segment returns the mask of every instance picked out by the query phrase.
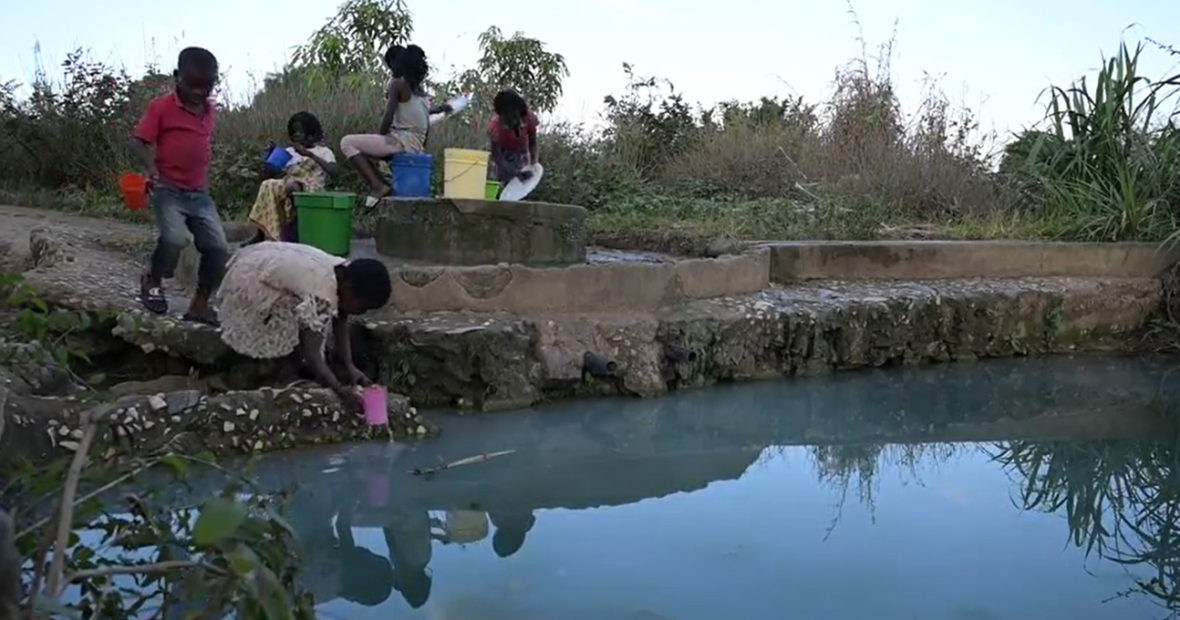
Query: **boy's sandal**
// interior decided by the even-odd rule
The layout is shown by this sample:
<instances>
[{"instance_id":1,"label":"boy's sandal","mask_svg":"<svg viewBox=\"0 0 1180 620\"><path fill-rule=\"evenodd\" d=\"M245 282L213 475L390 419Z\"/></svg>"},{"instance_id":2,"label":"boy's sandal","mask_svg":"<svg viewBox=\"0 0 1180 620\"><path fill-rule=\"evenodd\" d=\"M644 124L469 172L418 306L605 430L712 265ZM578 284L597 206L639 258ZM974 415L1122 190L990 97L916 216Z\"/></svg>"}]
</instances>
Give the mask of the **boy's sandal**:
<instances>
[{"instance_id":1,"label":"boy's sandal","mask_svg":"<svg viewBox=\"0 0 1180 620\"><path fill-rule=\"evenodd\" d=\"M141 284L140 301L144 308L155 314L165 314L168 310L168 304L162 288L158 287L149 287Z\"/></svg>"}]
</instances>

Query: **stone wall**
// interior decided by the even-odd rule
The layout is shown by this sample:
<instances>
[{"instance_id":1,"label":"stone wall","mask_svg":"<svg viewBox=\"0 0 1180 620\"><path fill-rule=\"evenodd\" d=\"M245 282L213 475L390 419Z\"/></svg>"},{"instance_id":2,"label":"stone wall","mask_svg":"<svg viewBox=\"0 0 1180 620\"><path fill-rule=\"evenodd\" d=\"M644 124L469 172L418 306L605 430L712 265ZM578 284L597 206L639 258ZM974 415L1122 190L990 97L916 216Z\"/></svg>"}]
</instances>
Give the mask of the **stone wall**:
<instances>
[{"instance_id":1,"label":"stone wall","mask_svg":"<svg viewBox=\"0 0 1180 620\"><path fill-rule=\"evenodd\" d=\"M1157 280L1049 278L878 283L830 283L771 289L752 295L697 301L643 315L586 315L534 320L504 315L480 316L453 314L366 323L369 352L379 366L383 382L423 405L495 410L525 406L548 398L619 394L657 396L671 389L715 383L823 373L845 369L1077 351L1127 351L1138 343L1138 330L1159 307L1161 286ZM588 351L616 362L609 376L588 376L583 362Z\"/></svg>"},{"instance_id":2,"label":"stone wall","mask_svg":"<svg viewBox=\"0 0 1180 620\"><path fill-rule=\"evenodd\" d=\"M421 417L404 397L391 396L389 426L368 426L361 415L342 409L339 399L328 390L302 387L234 391L210 395L194 390L122 397L111 403L97 403L78 396L62 397L33 396L0 385L0 472L22 458L37 463L77 451L85 423L95 421L100 429L93 442L101 458L143 458L169 452L222 455L243 454L312 445L357 440L420 437L436 432L436 428Z\"/></svg>"},{"instance_id":3,"label":"stone wall","mask_svg":"<svg viewBox=\"0 0 1180 620\"><path fill-rule=\"evenodd\" d=\"M500 410L527 406L546 399L588 395L658 396L672 389L715 383L823 373L843 369L1075 351L1131 350L1138 342L1138 331L1161 304L1161 283L1154 279L1031 278L994 280L950 280L915 282L829 282L768 289L753 294L692 301L643 313L519 316L501 313L440 313L367 317L357 321L355 348L385 385L422 406L453 406L481 410ZM119 312L113 331L115 337L148 353L187 360L196 372L221 378L235 388L265 380L266 368L229 350L215 329L131 310ZM615 363L609 373L585 373L587 352Z\"/></svg>"},{"instance_id":4,"label":"stone wall","mask_svg":"<svg viewBox=\"0 0 1180 620\"><path fill-rule=\"evenodd\" d=\"M769 286L769 250L756 250L741 254L710 259L690 259L657 263L615 263L574 265L563 268L537 268L513 264L472 267L404 266L393 270L392 307L400 312L474 311L479 312L509 312L519 314L549 314L653 311L661 307L698 299L753 293Z\"/></svg>"}]
</instances>

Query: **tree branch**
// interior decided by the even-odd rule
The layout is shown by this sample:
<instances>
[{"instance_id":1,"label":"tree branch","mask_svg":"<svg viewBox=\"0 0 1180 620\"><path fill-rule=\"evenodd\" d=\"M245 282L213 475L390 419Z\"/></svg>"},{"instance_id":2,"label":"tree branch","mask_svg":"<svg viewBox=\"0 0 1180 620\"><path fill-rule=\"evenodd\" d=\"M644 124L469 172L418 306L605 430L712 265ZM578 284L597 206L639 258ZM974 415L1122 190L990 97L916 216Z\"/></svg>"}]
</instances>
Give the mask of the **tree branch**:
<instances>
[{"instance_id":1,"label":"tree branch","mask_svg":"<svg viewBox=\"0 0 1180 620\"><path fill-rule=\"evenodd\" d=\"M153 459L148 462L135 469L120 476L98 488L76 499L73 503L75 507L92 499L108 491L158 464L160 459ZM44 526L49 522L50 518L46 517L21 531L16 537L18 540Z\"/></svg>"},{"instance_id":2,"label":"tree branch","mask_svg":"<svg viewBox=\"0 0 1180 620\"><path fill-rule=\"evenodd\" d=\"M109 566L95 569L79 571L70 575L66 583L75 583L80 581L104 577L122 575L152 575L177 570L195 569L197 568L214 572L221 573L221 569L204 563L187 560L171 560L151 564L133 565Z\"/></svg>"},{"instance_id":3,"label":"tree branch","mask_svg":"<svg viewBox=\"0 0 1180 620\"><path fill-rule=\"evenodd\" d=\"M65 553L71 531L78 484L82 469L86 462L90 448L97 431L97 424L88 422L68 470L60 504L57 528L57 537L54 545L53 558L47 580L47 588L50 595L55 598L59 597L65 585L62 579L64 571Z\"/></svg>"},{"instance_id":4,"label":"tree branch","mask_svg":"<svg viewBox=\"0 0 1180 620\"><path fill-rule=\"evenodd\" d=\"M0 440L2 440L6 425L5 412L10 391L9 388L0 388L2 390L2 394L0 394Z\"/></svg>"}]
</instances>

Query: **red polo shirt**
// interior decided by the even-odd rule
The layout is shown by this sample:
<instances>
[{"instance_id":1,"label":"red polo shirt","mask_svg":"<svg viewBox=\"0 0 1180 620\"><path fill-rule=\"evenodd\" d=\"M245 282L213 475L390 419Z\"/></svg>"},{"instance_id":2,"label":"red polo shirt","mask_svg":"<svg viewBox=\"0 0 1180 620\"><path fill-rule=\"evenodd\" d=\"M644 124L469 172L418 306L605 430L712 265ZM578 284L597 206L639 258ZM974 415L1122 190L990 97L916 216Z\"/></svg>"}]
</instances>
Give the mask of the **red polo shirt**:
<instances>
[{"instance_id":1,"label":"red polo shirt","mask_svg":"<svg viewBox=\"0 0 1180 620\"><path fill-rule=\"evenodd\" d=\"M154 146L154 161L162 181L181 190L198 190L207 188L208 171L211 158L211 139L214 127L214 106L207 101L202 114L195 114L186 109L174 92L152 99L132 136Z\"/></svg>"}]
</instances>

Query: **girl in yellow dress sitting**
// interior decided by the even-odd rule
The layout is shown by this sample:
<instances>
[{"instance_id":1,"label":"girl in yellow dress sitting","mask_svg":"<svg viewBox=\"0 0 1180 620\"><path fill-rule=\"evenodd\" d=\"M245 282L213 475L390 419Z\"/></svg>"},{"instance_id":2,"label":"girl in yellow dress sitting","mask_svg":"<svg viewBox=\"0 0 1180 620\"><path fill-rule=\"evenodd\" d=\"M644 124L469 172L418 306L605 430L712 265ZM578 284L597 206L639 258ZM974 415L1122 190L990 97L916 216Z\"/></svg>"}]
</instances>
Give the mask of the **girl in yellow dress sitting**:
<instances>
[{"instance_id":1,"label":"girl in yellow dress sitting","mask_svg":"<svg viewBox=\"0 0 1180 620\"><path fill-rule=\"evenodd\" d=\"M256 200L248 218L258 229L253 242L268 240L293 242L297 240L292 196L296 192L321 191L338 172L334 152L323 144L324 134L321 124L313 114L299 111L288 120L288 135L292 145L286 149L292 157L282 170L267 170L272 177L262 181ZM272 143L263 157L269 156L275 147Z\"/></svg>"}]
</instances>

